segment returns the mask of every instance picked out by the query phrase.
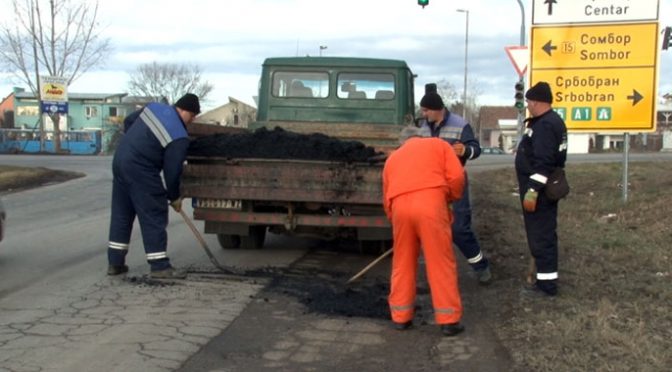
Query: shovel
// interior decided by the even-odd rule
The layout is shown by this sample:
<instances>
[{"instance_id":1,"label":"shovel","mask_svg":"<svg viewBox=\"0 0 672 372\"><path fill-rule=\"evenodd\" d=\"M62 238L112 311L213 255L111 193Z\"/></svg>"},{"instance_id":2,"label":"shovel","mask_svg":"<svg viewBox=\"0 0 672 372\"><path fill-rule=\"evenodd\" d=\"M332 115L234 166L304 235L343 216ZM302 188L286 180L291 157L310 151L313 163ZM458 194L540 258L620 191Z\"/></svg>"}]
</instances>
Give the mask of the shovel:
<instances>
[{"instance_id":1,"label":"shovel","mask_svg":"<svg viewBox=\"0 0 672 372\"><path fill-rule=\"evenodd\" d=\"M534 284L536 281L535 275L536 273L536 264L535 259L534 257L530 257L526 279L527 284Z\"/></svg>"},{"instance_id":2,"label":"shovel","mask_svg":"<svg viewBox=\"0 0 672 372\"><path fill-rule=\"evenodd\" d=\"M360 277L368 271L379 262L386 257L392 253L393 249L394 248L391 248L385 252L373 261L363 269L352 277L345 283L348 284L354 281Z\"/></svg>"},{"instance_id":3,"label":"shovel","mask_svg":"<svg viewBox=\"0 0 672 372\"><path fill-rule=\"evenodd\" d=\"M218 269L223 272L228 274L232 274L236 275L237 273L233 271L222 266L217 260L209 248L205 240L186 213L182 210L178 211L182 217L191 230L198 241L208 256L213 265Z\"/></svg>"}]
</instances>

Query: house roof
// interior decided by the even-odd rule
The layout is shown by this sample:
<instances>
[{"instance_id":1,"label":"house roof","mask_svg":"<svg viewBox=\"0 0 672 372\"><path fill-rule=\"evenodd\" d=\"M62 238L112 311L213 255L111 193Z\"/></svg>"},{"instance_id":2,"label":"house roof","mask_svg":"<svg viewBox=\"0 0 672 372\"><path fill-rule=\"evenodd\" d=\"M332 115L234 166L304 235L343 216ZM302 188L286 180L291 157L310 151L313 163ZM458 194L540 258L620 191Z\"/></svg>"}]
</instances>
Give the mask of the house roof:
<instances>
[{"instance_id":1,"label":"house roof","mask_svg":"<svg viewBox=\"0 0 672 372\"><path fill-rule=\"evenodd\" d=\"M512 106L481 106L479 113L479 123L481 130L494 129L498 129L499 125L498 124L499 120L504 119L517 119L518 112L516 108Z\"/></svg>"},{"instance_id":2,"label":"house roof","mask_svg":"<svg viewBox=\"0 0 672 372\"><path fill-rule=\"evenodd\" d=\"M111 98L118 97L122 98L128 95L126 93L68 93L68 100L103 100ZM16 98L23 99L34 99L35 95L31 92L17 92L15 95Z\"/></svg>"}]
</instances>

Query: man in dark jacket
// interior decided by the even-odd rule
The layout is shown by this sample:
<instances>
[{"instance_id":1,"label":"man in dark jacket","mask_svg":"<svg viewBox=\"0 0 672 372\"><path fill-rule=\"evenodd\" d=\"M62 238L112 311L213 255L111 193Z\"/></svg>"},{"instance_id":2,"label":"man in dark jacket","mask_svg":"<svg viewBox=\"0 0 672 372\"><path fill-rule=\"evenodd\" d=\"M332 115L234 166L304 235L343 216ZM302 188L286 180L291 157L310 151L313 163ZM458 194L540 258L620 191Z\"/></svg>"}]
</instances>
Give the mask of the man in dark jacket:
<instances>
[{"instance_id":1,"label":"man in dark jacket","mask_svg":"<svg viewBox=\"0 0 672 372\"><path fill-rule=\"evenodd\" d=\"M108 275L118 275L129 271L124 259L128 252L132 228L136 215L139 221L147 260L150 265L151 278L186 278L184 273L173 268L166 253L167 245L168 204L176 211L180 213L182 201L179 190L183 164L186 158L189 142L186 126L190 124L200 111L200 104L197 95L187 93L172 106L161 103L151 103L131 114L124 120L125 132L113 157L113 176L112 207L108 251ZM163 182L161 177L163 171Z\"/></svg>"},{"instance_id":2,"label":"man in dark jacket","mask_svg":"<svg viewBox=\"0 0 672 372\"><path fill-rule=\"evenodd\" d=\"M467 161L478 158L481 152L480 144L476 138L470 125L461 117L447 110L440 95L436 91L436 84L426 84L426 92L420 103L423 119L420 123L421 136L426 137L438 137L452 145L464 168ZM465 185L463 195L452 204L454 219L452 226L452 239L477 274L479 283L488 284L491 280L491 275L489 262L482 252L479 242L472 228L471 217L471 209L467 174L465 169Z\"/></svg>"},{"instance_id":3,"label":"man in dark jacket","mask_svg":"<svg viewBox=\"0 0 672 372\"><path fill-rule=\"evenodd\" d=\"M535 262L537 271L535 283L527 290L551 296L557 295L558 264L557 221L558 201L550 200L543 192L550 174L558 167L564 168L567 154L567 132L564 120L550 107L553 101L550 86L545 82L539 82L527 91L526 96L528 109L532 117L526 120L526 129L518 147L515 163L528 245Z\"/></svg>"}]
</instances>

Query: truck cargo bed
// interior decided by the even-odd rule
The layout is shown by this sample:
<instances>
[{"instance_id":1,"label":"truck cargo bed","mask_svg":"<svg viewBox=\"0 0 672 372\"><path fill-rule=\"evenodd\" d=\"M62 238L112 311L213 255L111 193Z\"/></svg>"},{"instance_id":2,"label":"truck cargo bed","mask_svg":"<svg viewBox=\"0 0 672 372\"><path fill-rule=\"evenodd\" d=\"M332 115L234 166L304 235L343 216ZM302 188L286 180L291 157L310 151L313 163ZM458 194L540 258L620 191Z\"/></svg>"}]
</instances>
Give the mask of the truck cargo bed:
<instances>
[{"instance_id":1,"label":"truck cargo bed","mask_svg":"<svg viewBox=\"0 0 672 372\"><path fill-rule=\"evenodd\" d=\"M382 204L382 183L381 178L382 164L333 162L323 161L276 159L246 159L198 158L190 157L184 171L182 182L183 196L195 198L230 199L289 202L305 202L351 204Z\"/></svg>"}]
</instances>

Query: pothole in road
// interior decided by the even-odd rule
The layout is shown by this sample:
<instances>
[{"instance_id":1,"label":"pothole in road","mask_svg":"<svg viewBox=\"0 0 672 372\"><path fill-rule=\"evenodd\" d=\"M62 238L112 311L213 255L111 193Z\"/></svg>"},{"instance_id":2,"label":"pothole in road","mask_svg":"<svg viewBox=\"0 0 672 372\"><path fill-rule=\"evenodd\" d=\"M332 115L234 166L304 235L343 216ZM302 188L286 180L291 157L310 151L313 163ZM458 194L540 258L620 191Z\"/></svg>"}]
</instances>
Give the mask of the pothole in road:
<instances>
[{"instance_id":1,"label":"pothole in road","mask_svg":"<svg viewBox=\"0 0 672 372\"><path fill-rule=\"evenodd\" d=\"M376 277L362 279L352 284L346 284L347 275L342 272L317 269L294 268L281 268L268 267L252 270L237 270L235 275L218 271L199 268L191 268L187 270L188 276L186 281L237 281L258 284L267 284L265 289L258 295L264 297L264 293L274 293L292 297L305 306L306 312L349 317L361 317L383 319L389 319L389 310L387 302L387 296L389 292L389 281ZM141 286L164 287L179 285L184 280L159 280L153 279L147 275L140 276L127 276L123 280L132 285Z\"/></svg>"},{"instance_id":2,"label":"pothole in road","mask_svg":"<svg viewBox=\"0 0 672 372\"><path fill-rule=\"evenodd\" d=\"M389 315L387 300L387 295L389 291L389 283L378 280L360 281L352 285L348 285L343 277L343 273L313 270L308 271L302 270L290 270L285 275L277 277L265 290L269 292L278 293L296 298L299 303L303 304L308 312L349 317L360 317L388 319Z\"/></svg>"}]
</instances>

